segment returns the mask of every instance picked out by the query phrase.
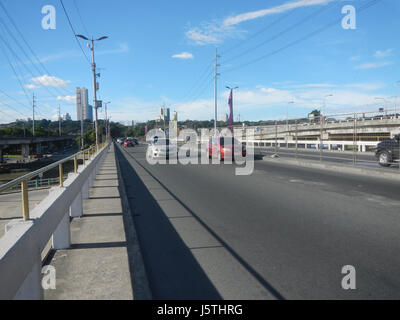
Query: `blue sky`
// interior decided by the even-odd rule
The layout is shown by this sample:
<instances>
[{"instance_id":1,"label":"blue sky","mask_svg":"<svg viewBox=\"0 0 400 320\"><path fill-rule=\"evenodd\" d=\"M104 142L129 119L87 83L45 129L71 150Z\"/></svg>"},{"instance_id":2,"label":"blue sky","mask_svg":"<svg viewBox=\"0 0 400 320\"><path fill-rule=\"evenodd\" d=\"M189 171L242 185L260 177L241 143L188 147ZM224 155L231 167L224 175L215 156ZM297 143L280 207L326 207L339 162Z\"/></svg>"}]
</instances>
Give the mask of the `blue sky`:
<instances>
[{"instance_id":1,"label":"blue sky","mask_svg":"<svg viewBox=\"0 0 400 320\"><path fill-rule=\"evenodd\" d=\"M324 95L333 94L326 99L326 114L374 110L382 105L385 97L387 107L394 107L394 83L400 79L398 72L400 45L396 38L400 25L400 2L395 0L381 0L363 11L356 11L356 29L343 29L341 23L343 5L352 5L357 9L372 1L368 0L343 1L339 0L199 1L127 1L63 0L76 32L95 37L107 35L108 39L96 43L96 62L101 74L99 96L104 101L111 101L108 108L112 121L145 121L156 117L158 108L164 104L177 111L179 119L212 119L214 115L212 64L215 47L220 52L218 87L218 114L228 112L226 86L240 86L234 95L235 118L239 114L243 120L285 119L287 102L294 101L290 105L289 118L304 116L313 109L321 107ZM76 87L87 87L92 100L92 81L90 67L77 44L58 0L1 0L27 41L49 73L43 71L25 45L0 7L0 17L31 59L27 58L1 23L0 34L13 51L0 42L0 89L8 95L0 94L0 123L31 116L29 101L22 89L21 84L29 97L34 93L37 98L38 111L37 118L55 118L59 103L63 112L69 112L76 120L76 109L73 96ZM40 24L44 15L40 12L45 5L53 5L56 10L56 30L44 30ZM4 55L5 50L18 76L13 71ZM330 27L316 33L311 37L306 36L332 23ZM90 57L90 51L80 39L86 54ZM99 117L105 116L101 109Z\"/></svg>"}]
</instances>

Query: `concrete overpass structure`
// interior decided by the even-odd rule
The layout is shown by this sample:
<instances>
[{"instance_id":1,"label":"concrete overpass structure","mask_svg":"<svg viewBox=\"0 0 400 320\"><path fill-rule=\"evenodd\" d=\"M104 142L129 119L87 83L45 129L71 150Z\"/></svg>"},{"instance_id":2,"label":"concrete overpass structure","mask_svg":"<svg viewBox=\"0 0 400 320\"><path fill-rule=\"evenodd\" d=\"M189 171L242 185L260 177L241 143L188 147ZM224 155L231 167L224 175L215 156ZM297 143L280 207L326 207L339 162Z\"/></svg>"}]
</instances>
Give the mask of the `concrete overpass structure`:
<instances>
[{"instance_id":1,"label":"concrete overpass structure","mask_svg":"<svg viewBox=\"0 0 400 320\"><path fill-rule=\"evenodd\" d=\"M290 120L288 124L280 122L274 125L258 126L234 126L234 130L240 130L242 133L242 140L246 139L245 131L250 129L254 129L254 142L256 146L282 146L287 145L290 147L311 148L312 145L317 148L322 145L325 148L330 149L336 146L343 151L351 147L361 152L367 151L371 148L375 148L380 141L391 138L396 134L400 134L400 118L394 117L380 117L378 118L355 118L343 120L326 120L322 125L318 122L313 121L294 123L296 121ZM200 132L205 129L199 129ZM217 128L220 130L224 128Z\"/></svg>"},{"instance_id":2,"label":"concrete overpass structure","mask_svg":"<svg viewBox=\"0 0 400 320\"><path fill-rule=\"evenodd\" d=\"M3 159L3 150L11 146L15 146L16 145L21 146L21 153L23 157L28 157L30 152L30 146L33 146L35 153L40 153L42 144L52 144L60 142L64 143L72 140L76 138L76 136L69 135L69 136L44 137L26 137L0 138L0 163Z\"/></svg>"}]
</instances>

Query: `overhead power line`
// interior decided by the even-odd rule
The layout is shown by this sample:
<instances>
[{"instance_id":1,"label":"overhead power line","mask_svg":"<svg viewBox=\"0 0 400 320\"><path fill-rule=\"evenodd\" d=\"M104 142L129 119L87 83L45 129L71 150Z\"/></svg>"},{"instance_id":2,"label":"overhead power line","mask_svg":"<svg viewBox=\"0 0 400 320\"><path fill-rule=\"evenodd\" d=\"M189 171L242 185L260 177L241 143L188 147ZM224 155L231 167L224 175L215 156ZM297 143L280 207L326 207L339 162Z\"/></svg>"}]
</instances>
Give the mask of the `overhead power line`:
<instances>
[{"instance_id":1,"label":"overhead power line","mask_svg":"<svg viewBox=\"0 0 400 320\"><path fill-rule=\"evenodd\" d=\"M77 33L75 31L68 14L66 9L64 5L62 0L60 0L60 2L63 8L63 10L66 16L70 27L74 37L84 56L89 64L91 65L91 61L90 60L83 49L80 42L79 41L76 36Z\"/></svg>"},{"instance_id":2,"label":"overhead power line","mask_svg":"<svg viewBox=\"0 0 400 320\"><path fill-rule=\"evenodd\" d=\"M337 24L341 22L342 18L341 16L340 18L335 20L316 30L304 36L289 43L284 46L277 49L257 58L233 68L224 71L224 73L228 73L242 68L255 63L262 60L266 58L274 55L284 50L304 41L308 39ZM363 11L383 0L372 0L356 9L358 13Z\"/></svg>"},{"instance_id":3,"label":"overhead power line","mask_svg":"<svg viewBox=\"0 0 400 320\"><path fill-rule=\"evenodd\" d=\"M26 46L34 57L36 61L42 68L44 72L50 76L53 74L45 67L45 66L34 51L28 42L25 38L23 34L20 30L12 17L8 12L6 8L2 2L0 0L0 5L3 10L11 23ZM69 94L73 94L70 92L73 92L63 88L61 89L63 90ZM9 34L12 35L11 31L9 31ZM15 42L17 42L15 38L13 37Z\"/></svg>"},{"instance_id":4,"label":"overhead power line","mask_svg":"<svg viewBox=\"0 0 400 320\"><path fill-rule=\"evenodd\" d=\"M266 26L265 27L246 38L241 41L235 45L232 46L224 50L223 49L222 55L226 56L230 54L233 50L241 46L246 43L252 39L256 38L258 36L268 30L272 27L278 24L284 20L295 12L296 11L292 10L285 15L281 17L279 17L271 23Z\"/></svg>"},{"instance_id":5,"label":"overhead power line","mask_svg":"<svg viewBox=\"0 0 400 320\"><path fill-rule=\"evenodd\" d=\"M206 74L207 76L207 70L209 74L210 73L212 69L213 61L210 61L210 62L203 71L197 79L184 96L183 95L181 99L178 100L183 100L185 99L197 91L196 88L198 89L203 83L204 80L208 78L207 77L205 78Z\"/></svg>"},{"instance_id":6,"label":"overhead power line","mask_svg":"<svg viewBox=\"0 0 400 320\"><path fill-rule=\"evenodd\" d=\"M35 75L29 67L22 60L11 46L6 42L4 38L0 35L0 39L13 55L32 77L34 78L36 77ZM48 86L43 85L42 87L51 95L55 98L57 99L57 95L52 92L49 88ZM16 75L21 86L26 96L27 94L25 88L22 84L20 80L18 75ZM6 56L9 63L13 70L14 72L15 70L11 62L8 58L8 56ZM30 100L29 96L27 96L28 100L29 102Z\"/></svg>"},{"instance_id":7,"label":"overhead power line","mask_svg":"<svg viewBox=\"0 0 400 320\"><path fill-rule=\"evenodd\" d=\"M30 99L20 79L20 77L16 71L10 59L9 58L7 53L3 45L0 44L0 49L3 53L3 54L6 58L6 59L16 78L21 88L24 93L26 98L27 98L28 104L30 103ZM4 40L2 39L4 38L0 37L1 40Z\"/></svg>"},{"instance_id":8,"label":"overhead power line","mask_svg":"<svg viewBox=\"0 0 400 320\"><path fill-rule=\"evenodd\" d=\"M76 0L73 0L74 5L78 14L80 21L84 30L86 34L90 34L87 29L81 15L77 5L76 2Z\"/></svg>"},{"instance_id":9,"label":"overhead power line","mask_svg":"<svg viewBox=\"0 0 400 320\"><path fill-rule=\"evenodd\" d=\"M331 7L331 6L336 3L332 3L327 6L322 7L308 15L307 16L296 23L292 25L271 37L252 47L226 60L224 60L224 63L227 63L243 56L251 52L272 41L289 32L289 31L294 30L304 23L315 17L325 10Z\"/></svg>"}]
</instances>

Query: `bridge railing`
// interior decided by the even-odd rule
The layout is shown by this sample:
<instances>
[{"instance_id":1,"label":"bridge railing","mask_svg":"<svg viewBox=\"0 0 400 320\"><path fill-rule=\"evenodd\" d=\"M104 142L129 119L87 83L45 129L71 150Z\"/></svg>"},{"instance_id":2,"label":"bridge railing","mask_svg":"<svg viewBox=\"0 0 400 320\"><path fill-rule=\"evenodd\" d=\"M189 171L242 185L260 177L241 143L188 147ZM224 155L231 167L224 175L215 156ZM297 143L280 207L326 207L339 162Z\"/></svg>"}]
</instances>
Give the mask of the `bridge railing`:
<instances>
[{"instance_id":1,"label":"bridge railing","mask_svg":"<svg viewBox=\"0 0 400 320\"><path fill-rule=\"evenodd\" d=\"M49 165L29 173L13 180L0 186L0 193L6 190L14 188L20 185L21 189L22 199L21 197L22 205L22 215L24 220L29 220L29 202L28 191L29 181L33 178L39 176L48 171L54 168L58 167L59 169L58 183L60 187L62 187L65 179L64 176L64 169L63 167L66 162L73 160L74 162L74 172L76 173L78 169L78 159L81 158L84 164L87 159L89 160L94 154L96 150L96 146L91 146L91 147L60 160Z\"/></svg>"},{"instance_id":2,"label":"bridge railing","mask_svg":"<svg viewBox=\"0 0 400 320\"><path fill-rule=\"evenodd\" d=\"M22 219L14 219L7 224L4 236L0 238L0 299L43 299L43 290L41 282L42 260L42 254L51 239L51 248L56 249L67 249L70 245L70 217L80 217L83 212L83 199L89 198L89 187L93 186L95 177L105 156L111 144L102 144L97 150L93 147L80 152L0 186L0 190L6 190L16 185L21 184ZM59 185L50 189L48 196L29 212L27 182L32 178L43 172L59 167ZM74 170L64 179L63 165L70 160L74 160ZM78 157L82 157L85 162L78 166Z\"/></svg>"}]
</instances>

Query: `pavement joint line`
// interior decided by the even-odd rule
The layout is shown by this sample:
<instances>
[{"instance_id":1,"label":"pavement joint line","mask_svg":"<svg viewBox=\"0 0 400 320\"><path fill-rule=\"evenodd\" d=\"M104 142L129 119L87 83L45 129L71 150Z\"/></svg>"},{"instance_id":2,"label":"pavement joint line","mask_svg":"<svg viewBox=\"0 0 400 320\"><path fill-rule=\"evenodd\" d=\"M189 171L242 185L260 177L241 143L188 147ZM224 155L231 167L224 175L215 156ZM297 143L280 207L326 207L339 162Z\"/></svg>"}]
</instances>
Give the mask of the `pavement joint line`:
<instances>
[{"instance_id":1,"label":"pavement joint line","mask_svg":"<svg viewBox=\"0 0 400 320\"><path fill-rule=\"evenodd\" d=\"M137 214L133 214L133 211L131 210L120 166L120 160L114 144L114 156L115 154L119 184L118 188L120 191L123 213L125 232L127 238L126 241L131 241L132 245L131 252L133 258L129 265L131 269L131 278L132 282L134 299L139 300L152 300L152 294L143 259L134 221L132 216L138 216ZM128 252L131 246L127 246Z\"/></svg>"},{"instance_id":2,"label":"pavement joint line","mask_svg":"<svg viewBox=\"0 0 400 320\"><path fill-rule=\"evenodd\" d=\"M274 163L305 167L330 171L352 174L360 175L365 176L372 176L389 180L400 181L400 174L397 172L383 172L373 168L366 168L356 167L344 164L339 165L327 163L322 163L318 161L312 160L288 159L263 157L262 161Z\"/></svg>"}]
</instances>

